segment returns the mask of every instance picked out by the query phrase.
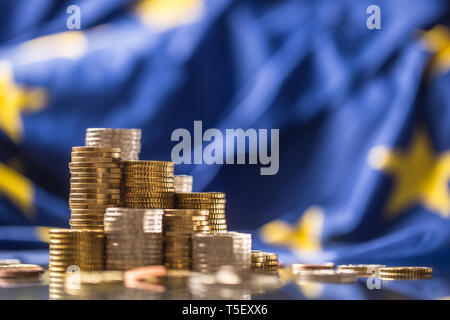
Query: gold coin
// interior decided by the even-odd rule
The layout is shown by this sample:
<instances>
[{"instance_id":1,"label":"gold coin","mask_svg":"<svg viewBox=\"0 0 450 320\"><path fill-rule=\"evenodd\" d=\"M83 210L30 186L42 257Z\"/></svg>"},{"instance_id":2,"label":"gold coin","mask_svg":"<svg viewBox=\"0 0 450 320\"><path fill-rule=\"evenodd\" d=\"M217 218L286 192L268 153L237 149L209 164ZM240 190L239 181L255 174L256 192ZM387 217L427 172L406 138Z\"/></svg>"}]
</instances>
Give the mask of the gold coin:
<instances>
[{"instance_id":1,"label":"gold coin","mask_svg":"<svg viewBox=\"0 0 450 320\"><path fill-rule=\"evenodd\" d=\"M115 205L105 204L71 204L69 207L72 209L105 209L111 206L113 207Z\"/></svg>"},{"instance_id":2,"label":"gold coin","mask_svg":"<svg viewBox=\"0 0 450 320\"><path fill-rule=\"evenodd\" d=\"M69 169L91 168L101 168L120 169L119 163L96 162L95 163L85 162L78 162L80 163L74 162L69 163Z\"/></svg>"},{"instance_id":3,"label":"gold coin","mask_svg":"<svg viewBox=\"0 0 450 320\"><path fill-rule=\"evenodd\" d=\"M70 193L69 198L70 199L105 199L116 200L120 200L120 194L108 194L92 193L94 194L88 193Z\"/></svg>"},{"instance_id":4,"label":"gold coin","mask_svg":"<svg viewBox=\"0 0 450 320\"><path fill-rule=\"evenodd\" d=\"M118 179L122 180L122 175L118 173L119 174L103 173L72 173L70 178L83 179Z\"/></svg>"},{"instance_id":5,"label":"gold coin","mask_svg":"<svg viewBox=\"0 0 450 320\"><path fill-rule=\"evenodd\" d=\"M121 169L119 168L71 168L70 171L71 174L120 174L121 176Z\"/></svg>"},{"instance_id":6,"label":"gold coin","mask_svg":"<svg viewBox=\"0 0 450 320\"><path fill-rule=\"evenodd\" d=\"M431 274L433 271L433 269L429 267L383 267L379 269L381 275L382 274Z\"/></svg>"},{"instance_id":7,"label":"gold coin","mask_svg":"<svg viewBox=\"0 0 450 320\"><path fill-rule=\"evenodd\" d=\"M174 162L165 161L145 160L134 160L132 161L123 161L123 165L129 167L146 167L155 166L159 167L161 166L166 167L164 166L170 167L174 167Z\"/></svg>"},{"instance_id":8,"label":"gold coin","mask_svg":"<svg viewBox=\"0 0 450 320\"><path fill-rule=\"evenodd\" d=\"M110 152L117 153L121 152L121 150L120 148L110 147L92 147L82 146L80 147L72 147L72 152L86 152L90 151L103 152Z\"/></svg>"},{"instance_id":9,"label":"gold coin","mask_svg":"<svg viewBox=\"0 0 450 320\"><path fill-rule=\"evenodd\" d=\"M79 193L96 194L109 195L120 194L121 192L120 188L107 189L103 188L87 188L71 187L70 190L71 193Z\"/></svg>"},{"instance_id":10,"label":"gold coin","mask_svg":"<svg viewBox=\"0 0 450 320\"><path fill-rule=\"evenodd\" d=\"M178 196L181 198L191 198L189 199L196 198L225 198L225 193L217 192L192 192L190 193L177 193L177 197Z\"/></svg>"}]
</instances>

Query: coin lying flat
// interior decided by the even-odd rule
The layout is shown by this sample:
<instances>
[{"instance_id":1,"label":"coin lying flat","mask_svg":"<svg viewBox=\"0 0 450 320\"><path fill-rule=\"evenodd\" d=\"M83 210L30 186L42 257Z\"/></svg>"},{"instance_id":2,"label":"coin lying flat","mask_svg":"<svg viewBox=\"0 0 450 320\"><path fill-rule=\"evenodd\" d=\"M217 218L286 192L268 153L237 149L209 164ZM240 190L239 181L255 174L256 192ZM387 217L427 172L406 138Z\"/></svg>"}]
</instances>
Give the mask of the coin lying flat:
<instances>
[{"instance_id":1,"label":"coin lying flat","mask_svg":"<svg viewBox=\"0 0 450 320\"><path fill-rule=\"evenodd\" d=\"M431 279L433 274L433 269L429 267L419 267L415 266L413 267L383 267L379 269L380 278L384 280L422 280Z\"/></svg>"},{"instance_id":2,"label":"coin lying flat","mask_svg":"<svg viewBox=\"0 0 450 320\"><path fill-rule=\"evenodd\" d=\"M328 263L316 264L292 264L291 267L291 272L295 274L301 271L314 270L334 270L335 268L335 264L330 262L326 262Z\"/></svg>"},{"instance_id":3,"label":"coin lying flat","mask_svg":"<svg viewBox=\"0 0 450 320\"><path fill-rule=\"evenodd\" d=\"M0 278L21 278L36 277L40 275L44 272L43 268L37 265L29 264L12 264L10 265L1 265L0 268Z\"/></svg>"}]
</instances>

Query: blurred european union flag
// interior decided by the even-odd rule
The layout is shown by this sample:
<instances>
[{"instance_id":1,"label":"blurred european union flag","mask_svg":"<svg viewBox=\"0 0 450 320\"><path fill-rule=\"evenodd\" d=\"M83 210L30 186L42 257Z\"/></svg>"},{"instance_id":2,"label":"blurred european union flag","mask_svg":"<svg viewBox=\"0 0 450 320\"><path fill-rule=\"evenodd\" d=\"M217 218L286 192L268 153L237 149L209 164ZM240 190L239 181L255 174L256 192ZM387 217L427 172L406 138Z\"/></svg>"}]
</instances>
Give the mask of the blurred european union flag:
<instances>
[{"instance_id":1,"label":"blurred european union flag","mask_svg":"<svg viewBox=\"0 0 450 320\"><path fill-rule=\"evenodd\" d=\"M280 158L278 175L259 176L259 168L249 165L180 165L177 172L194 175L194 190L226 191L229 229L252 231L255 248L277 251L284 262L333 260L337 262L406 264L413 263L450 263L450 30L448 26L450 6L447 0L328 0L318 1L296 0L92 0L78 1L44 0L3 0L0 4L0 258L19 258L27 262L48 263L46 227L68 227L69 160L71 147L84 144L85 129L89 127L134 127L143 129L143 159L169 160L173 143L169 138L176 128L192 128L194 120L201 120L209 128L280 128ZM374 4L381 8L381 29L368 29L366 8ZM80 30L67 30L70 4L80 7Z\"/></svg>"}]
</instances>

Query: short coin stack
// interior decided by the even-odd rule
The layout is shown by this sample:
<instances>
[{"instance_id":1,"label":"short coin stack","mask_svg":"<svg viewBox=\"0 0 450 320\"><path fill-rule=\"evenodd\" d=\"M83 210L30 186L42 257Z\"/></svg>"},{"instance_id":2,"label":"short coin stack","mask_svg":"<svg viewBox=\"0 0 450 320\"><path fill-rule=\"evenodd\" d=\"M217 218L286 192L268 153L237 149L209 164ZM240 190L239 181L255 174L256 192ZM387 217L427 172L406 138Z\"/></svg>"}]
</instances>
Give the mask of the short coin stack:
<instances>
[{"instance_id":1,"label":"short coin stack","mask_svg":"<svg viewBox=\"0 0 450 320\"><path fill-rule=\"evenodd\" d=\"M227 226L225 210L226 201L225 194L220 192L204 192L200 193L176 193L175 195L177 208L184 209L199 209L208 210L209 214L209 221L211 232L215 234L223 233L227 232Z\"/></svg>"},{"instance_id":2,"label":"short coin stack","mask_svg":"<svg viewBox=\"0 0 450 320\"><path fill-rule=\"evenodd\" d=\"M209 233L210 231L208 221L208 211L204 210L192 210L170 209L164 211L164 264L167 268L172 269L187 270L192 268L192 235L196 233Z\"/></svg>"},{"instance_id":3,"label":"short coin stack","mask_svg":"<svg viewBox=\"0 0 450 320\"><path fill-rule=\"evenodd\" d=\"M141 160L137 161L122 161L123 179L123 188L122 193L124 206L130 208L174 208L174 163L165 161L146 161Z\"/></svg>"},{"instance_id":4,"label":"short coin stack","mask_svg":"<svg viewBox=\"0 0 450 320\"><path fill-rule=\"evenodd\" d=\"M188 175L175 175L174 178L174 191L177 193L187 193L192 192L193 186L193 177Z\"/></svg>"},{"instance_id":5,"label":"short coin stack","mask_svg":"<svg viewBox=\"0 0 450 320\"><path fill-rule=\"evenodd\" d=\"M383 267L379 269L380 278L384 280L424 280L431 279L433 274L433 269L429 267Z\"/></svg>"},{"instance_id":6,"label":"short coin stack","mask_svg":"<svg viewBox=\"0 0 450 320\"><path fill-rule=\"evenodd\" d=\"M222 266L227 265L232 266L237 271L248 271L250 268L251 234L246 234L234 232L226 232L228 233L216 234L196 234L192 236L193 246L193 270L199 272L204 272L208 273L217 272Z\"/></svg>"},{"instance_id":7,"label":"short coin stack","mask_svg":"<svg viewBox=\"0 0 450 320\"><path fill-rule=\"evenodd\" d=\"M278 255L274 253L270 253L266 252L265 254L264 271L271 272L278 272L279 267L278 256Z\"/></svg>"},{"instance_id":8,"label":"short coin stack","mask_svg":"<svg viewBox=\"0 0 450 320\"><path fill-rule=\"evenodd\" d=\"M234 265L233 252L233 238L231 235L223 234L194 234L192 237L192 254L193 270L199 272L211 273L216 271L224 265Z\"/></svg>"},{"instance_id":9,"label":"short coin stack","mask_svg":"<svg viewBox=\"0 0 450 320\"><path fill-rule=\"evenodd\" d=\"M116 147L122 149L122 160L138 160L141 149L141 136L142 134L141 129L120 129L98 128L88 128L86 131L86 138L85 140L86 146L101 147Z\"/></svg>"},{"instance_id":10,"label":"short coin stack","mask_svg":"<svg viewBox=\"0 0 450 320\"><path fill-rule=\"evenodd\" d=\"M103 216L106 208L120 205L121 168L120 170L121 151L119 148L103 147L72 147L72 161L69 165L71 175L70 184L70 192L69 203L71 211L71 218L69 222L72 229L87 230L103 229Z\"/></svg>"},{"instance_id":11,"label":"short coin stack","mask_svg":"<svg viewBox=\"0 0 450 320\"><path fill-rule=\"evenodd\" d=\"M49 263L50 297L57 298L64 293L64 279L66 272L104 270L104 231L60 229L50 229L49 233L50 239L50 258Z\"/></svg>"},{"instance_id":12,"label":"short coin stack","mask_svg":"<svg viewBox=\"0 0 450 320\"><path fill-rule=\"evenodd\" d=\"M251 253L251 270L254 272L259 272L264 271L265 253L264 251L254 250L252 250Z\"/></svg>"},{"instance_id":13,"label":"short coin stack","mask_svg":"<svg viewBox=\"0 0 450 320\"><path fill-rule=\"evenodd\" d=\"M236 269L240 271L251 271L251 251L252 243L251 234L245 233L235 232L231 232L225 233L233 237L233 253L235 264ZM267 255L266 258L267 260Z\"/></svg>"},{"instance_id":14,"label":"short coin stack","mask_svg":"<svg viewBox=\"0 0 450 320\"><path fill-rule=\"evenodd\" d=\"M163 216L163 210L159 209L140 209L118 208L108 208L105 214L106 254L106 270L125 270L145 266L162 264L163 244L162 222Z\"/></svg>"}]
</instances>

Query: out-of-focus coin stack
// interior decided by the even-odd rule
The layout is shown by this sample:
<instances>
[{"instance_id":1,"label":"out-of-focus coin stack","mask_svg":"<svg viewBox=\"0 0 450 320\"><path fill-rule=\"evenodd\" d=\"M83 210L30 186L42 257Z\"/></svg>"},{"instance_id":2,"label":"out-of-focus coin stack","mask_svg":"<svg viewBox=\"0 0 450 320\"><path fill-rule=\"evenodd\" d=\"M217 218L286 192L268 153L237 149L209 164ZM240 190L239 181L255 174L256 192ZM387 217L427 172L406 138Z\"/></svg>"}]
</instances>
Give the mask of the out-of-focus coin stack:
<instances>
[{"instance_id":1,"label":"out-of-focus coin stack","mask_svg":"<svg viewBox=\"0 0 450 320\"><path fill-rule=\"evenodd\" d=\"M228 233L216 234L196 234L192 236L193 246L192 255L193 253L193 270L199 272L204 272L208 273L217 272L222 266L227 265L232 266L237 272L250 270L251 234L232 232L226 232Z\"/></svg>"},{"instance_id":2,"label":"out-of-focus coin stack","mask_svg":"<svg viewBox=\"0 0 450 320\"><path fill-rule=\"evenodd\" d=\"M176 207L182 209L199 209L208 210L209 214L209 223L212 234L226 233L227 231L226 213L225 212L226 198L224 193L218 192L203 192L199 193L175 193Z\"/></svg>"},{"instance_id":3,"label":"out-of-focus coin stack","mask_svg":"<svg viewBox=\"0 0 450 320\"><path fill-rule=\"evenodd\" d=\"M85 142L86 146L99 147L113 147L120 148L122 152L122 160L139 160L139 154L141 150L141 141L142 129L120 129L98 128L88 128L86 131L86 135Z\"/></svg>"},{"instance_id":4,"label":"out-of-focus coin stack","mask_svg":"<svg viewBox=\"0 0 450 320\"><path fill-rule=\"evenodd\" d=\"M188 270L192 268L192 235L196 233L204 233L208 234L210 230L208 222L208 210L197 210L169 209L164 211L164 219L163 223L164 227L164 264L168 269Z\"/></svg>"},{"instance_id":5,"label":"out-of-focus coin stack","mask_svg":"<svg viewBox=\"0 0 450 320\"><path fill-rule=\"evenodd\" d=\"M71 218L69 222L72 229L83 230L90 230L103 229L103 217L106 208L120 205L121 169L120 170L121 152L120 148L104 147L72 147L72 161L69 165L71 175L69 203L71 211Z\"/></svg>"},{"instance_id":6,"label":"out-of-focus coin stack","mask_svg":"<svg viewBox=\"0 0 450 320\"><path fill-rule=\"evenodd\" d=\"M299 284L305 284L311 282L336 283L353 283L358 279L358 275L355 271L351 270L330 270L322 269L320 270L305 270L301 271L296 274L296 282Z\"/></svg>"},{"instance_id":7,"label":"out-of-focus coin stack","mask_svg":"<svg viewBox=\"0 0 450 320\"><path fill-rule=\"evenodd\" d=\"M174 163L165 161L146 161L141 160L137 161L122 161L123 179L123 187L122 193L124 206L130 208L174 208Z\"/></svg>"},{"instance_id":8,"label":"out-of-focus coin stack","mask_svg":"<svg viewBox=\"0 0 450 320\"><path fill-rule=\"evenodd\" d=\"M325 262L327 263L315 264L292 264L290 267L291 271L293 274L297 274L303 271L307 271L328 270L335 270L335 263L329 262Z\"/></svg>"},{"instance_id":9,"label":"out-of-focus coin stack","mask_svg":"<svg viewBox=\"0 0 450 320\"><path fill-rule=\"evenodd\" d=\"M192 237L192 245L193 271L202 272L208 273L215 272L223 265L234 265L233 254L233 239L231 235L223 234L194 234Z\"/></svg>"},{"instance_id":10,"label":"out-of-focus coin stack","mask_svg":"<svg viewBox=\"0 0 450 320\"><path fill-rule=\"evenodd\" d=\"M279 266L278 255L274 253L271 253L265 252L264 271L267 272L278 272Z\"/></svg>"},{"instance_id":11,"label":"out-of-focus coin stack","mask_svg":"<svg viewBox=\"0 0 450 320\"><path fill-rule=\"evenodd\" d=\"M82 230L60 229L50 229L49 233L50 239L49 279L50 281L49 286L50 298L58 299L64 297L64 278L67 272L104 270L104 235L103 231L97 230Z\"/></svg>"},{"instance_id":12,"label":"out-of-focus coin stack","mask_svg":"<svg viewBox=\"0 0 450 320\"><path fill-rule=\"evenodd\" d=\"M264 271L265 256L265 252L264 251L256 250L252 250L251 253L251 270L254 272L260 272Z\"/></svg>"},{"instance_id":13,"label":"out-of-focus coin stack","mask_svg":"<svg viewBox=\"0 0 450 320\"><path fill-rule=\"evenodd\" d=\"M163 245L163 230L162 226L163 218L163 210L159 209L140 209L118 208L107 208L105 215L106 253L106 270L126 270L143 266L158 265L162 265Z\"/></svg>"},{"instance_id":14,"label":"out-of-focus coin stack","mask_svg":"<svg viewBox=\"0 0 450 320\"><path fill-rule=\"evenodd\" d=\"M235 268L239 271L251 271L251 253L252 243L251 234L247 233L243 233L232 231L225 233L232 236L233 240L233 253L235 264Z\"/></svg>"},{"instance_id":15,"label":"out-of-focus coin stack","mask_svg":"<svg viewBox=\"0 0 450 320\"><path fill-rule=\"evenodd\" d=\"M383 280L424 280L431 279L433 274L433 269L429 267L419 267L383 267L379 269L380 278Z\"/></svg>"},{"instance_id":16,"label":"out-of-focus coin stack","mask_svg":"<svg viewBox=\"0 0 450 320\"><path fill-rule=\"evenodd\" d=\"M338 267L338 271L346 270L350 270L354 271L361 277L369 277L373 275L377 275L377 269L379 274L379 269L383 267L387 267L384 265L375 265L363 264L353 265L349 264L351 265L339 265Z\"/></svg>"},{"instance_id":17,"label":"out-of-focus coin stack","mask_svg":"<svg viewBox=\"0 0 450 320\"><path fill-rule=\"evenodd\" d=\"M175 175L174 178L174 191L177 193L187 193L192 192L193 186L193 177L188 175Z\"/></svg>"}]
</instances>

